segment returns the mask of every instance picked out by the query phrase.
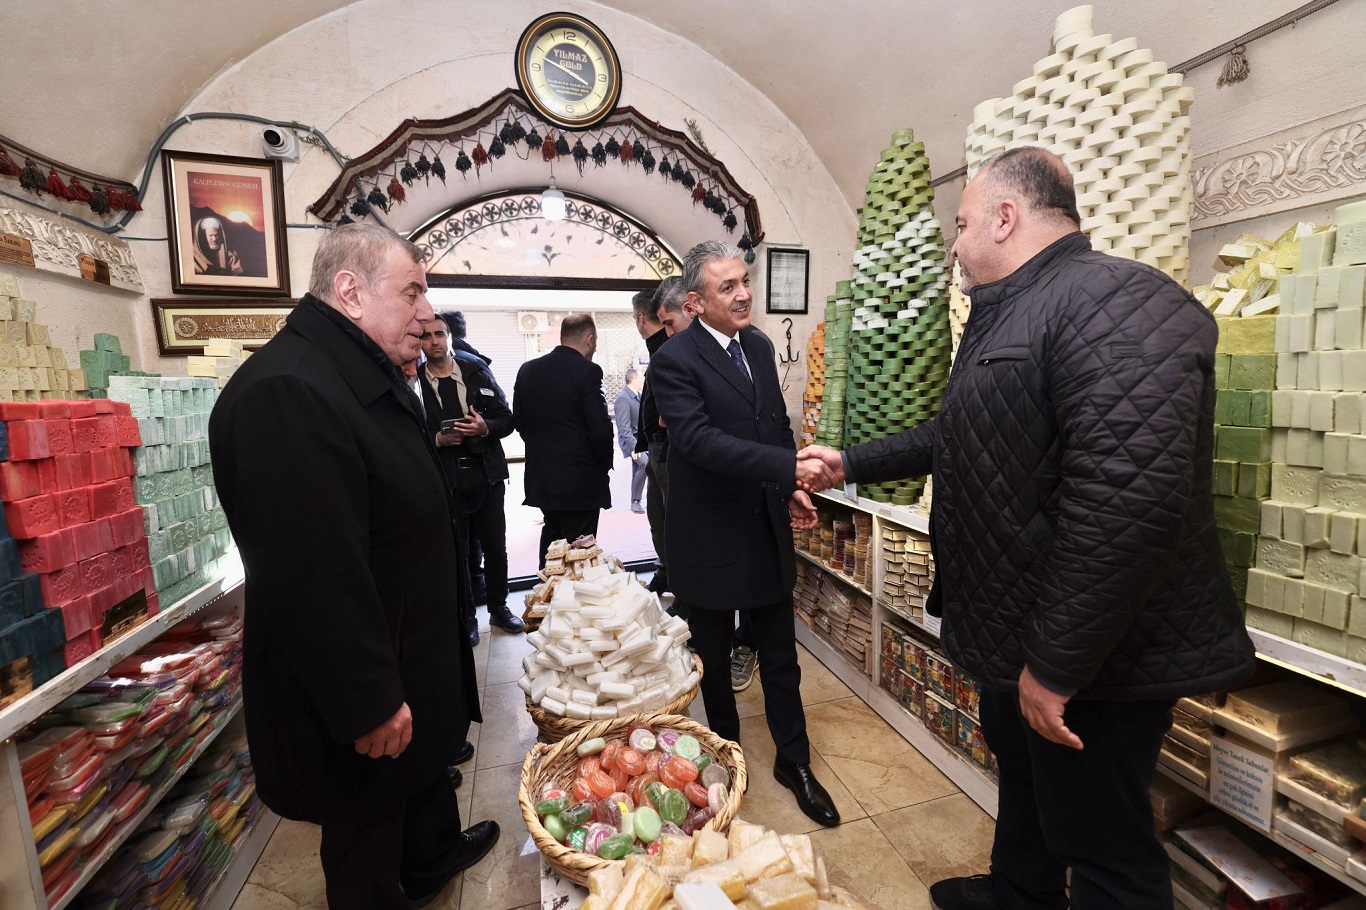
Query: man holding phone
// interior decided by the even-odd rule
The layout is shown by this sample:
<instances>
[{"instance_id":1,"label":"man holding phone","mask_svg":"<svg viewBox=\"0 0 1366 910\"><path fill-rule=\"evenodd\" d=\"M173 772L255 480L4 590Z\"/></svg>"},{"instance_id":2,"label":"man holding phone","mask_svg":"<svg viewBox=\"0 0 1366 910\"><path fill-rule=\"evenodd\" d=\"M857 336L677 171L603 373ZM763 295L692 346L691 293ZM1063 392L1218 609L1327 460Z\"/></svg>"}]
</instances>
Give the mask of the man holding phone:
<instances>
[{"instance_id":1,"label":"man holding phone","mask_svg":"<svg viewBox=\"0 0 1366 910\"><path fill-rule=\"evenodd\" d=\"M448 326L440 317L424 323L421 341L426 361L419 371L423 404L441 462L455 497L462 542L467 546L472 533L493 543L506 540L504 497L508 469L500 440L512 432L514 418L488 369L479 361L452 357L448 344ZM523 624L506 606L507 590L506 546L486 546L487 606L491 625L513 634L525 631ZM466 630L472 644L478 643L478 628L472 592L470 596ZM494 563L502 555L501 572ZM468 571L461 583L469 585Z\"/></svg>"}]
</instances>

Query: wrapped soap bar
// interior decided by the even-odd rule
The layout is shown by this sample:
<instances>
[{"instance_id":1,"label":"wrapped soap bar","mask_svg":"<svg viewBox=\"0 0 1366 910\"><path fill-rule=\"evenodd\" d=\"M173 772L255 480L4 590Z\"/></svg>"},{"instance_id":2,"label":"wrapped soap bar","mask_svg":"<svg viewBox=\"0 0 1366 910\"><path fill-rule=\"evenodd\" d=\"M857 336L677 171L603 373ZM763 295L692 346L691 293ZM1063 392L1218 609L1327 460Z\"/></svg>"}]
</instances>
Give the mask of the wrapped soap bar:
<instances>
[{"instance_id":1,"label":"wrapped soap bar","mask_svg":"<svg viewBox=\"0 0 1366 910\"><path fill-rule=\"evenodd\" d=\"M669 885L661 876L648 867L637 867L628 874L621 889L609 906L609 910L658 910L667 898L669 893Z\"/></svg>"},{"instance_id":2,"label":"wrapped soap bar","mask_svg":"<svg viewBox=\"0 0 1366 910\"><path fill-rule=\"evenodd\" d=\"M761 910L817 910L817 892L803 877L794 873L788 873L754 883L748 891L748 898Z\"/></svg>"},{"instance_id":3,"label":"wrapped soap bar","mask_svg":"<svg viewBox=\"0 0 1366 910\"><path fill-rule=\"evenodd\" d=\"M1366 749L1360 741L1354 739L1330 744L1293 756L1286 772L1287 777L1343 807L1349 809L1366 797Z\"/></svg>"},{"instance_id":4,"label":"wrapped soap bar","mask_svg":"<svg viewBox=\"0 0 1366 910\"><path fill-rule=\"evenodd\" d=\"M731 900L740 900L746 896L746 882L738 862L732 859L720 861L704 865L696 865L696 848L694 854L694 868L683 878L683 883L702 882L714 882Z\"/></svg>"},{"instance_id":5,"label":"wrapped soap bar","mask_svg":"<svg viewBox=\"0 0 1366 910\"><path fill-rule=\"evenodd\" d=\"M692 883L680 883L674 888L673 899L681 910L734 910L735 905L715 882L694 882Z\"/></svg>"},{"instance_id":6,"label":"wrapped soap bar","mask_svg":"<svg viewBox=\"0 0 1366 910\"><path fill-rule=\"evenodd\" d=\"M778 835L771 831L766 831L761 837L734 857L748 883L785 875L793 871L794 866Z\"/></svg>"}]
</instances>

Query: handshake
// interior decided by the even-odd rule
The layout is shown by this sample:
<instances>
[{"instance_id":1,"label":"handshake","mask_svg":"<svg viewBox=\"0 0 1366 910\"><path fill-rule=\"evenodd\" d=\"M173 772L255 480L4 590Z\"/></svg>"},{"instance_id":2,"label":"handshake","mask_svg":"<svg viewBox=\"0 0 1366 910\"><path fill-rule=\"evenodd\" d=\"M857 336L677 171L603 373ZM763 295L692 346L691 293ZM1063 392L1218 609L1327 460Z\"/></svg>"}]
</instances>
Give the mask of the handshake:
<instances>
[{"instance_id":1,"label":"handshake","mask_svg":"<svg viewBox=\"0 0 1366 910\"><path fill-rule=\"evenodd\" d=\"M817 493L833 487L842 486L846 480L841 452L824 446L812 445L797 452L796 473L796 483L798 488L809 493Z\"/></svg>"}]
</instances>

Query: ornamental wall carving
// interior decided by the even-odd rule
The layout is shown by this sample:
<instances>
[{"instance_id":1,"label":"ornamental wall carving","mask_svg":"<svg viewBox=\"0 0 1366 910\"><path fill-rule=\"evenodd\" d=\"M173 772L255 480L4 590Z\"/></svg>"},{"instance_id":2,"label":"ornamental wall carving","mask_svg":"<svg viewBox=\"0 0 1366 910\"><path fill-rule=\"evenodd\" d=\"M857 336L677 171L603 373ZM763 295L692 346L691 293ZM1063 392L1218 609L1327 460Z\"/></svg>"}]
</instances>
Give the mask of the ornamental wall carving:
<instances>
[{"instance_id":1,"label":"ornamental wall carving","mask_svg":"<svg viewBox=\"0 0 1366 910\"><path fill-rule=\"evenodd\" d=\"M1192 226L1196 230L1366 194L1366 105L1199 158L1194 169L1195 204Z\"/></svg>"},{"instance_id":2,"label":"ornamental wall carving","mask_svg":"<svg viewBox=\"0 0 1366 910\"><path fill-rule=\"evenodd\" d=\"M128 244L119 238L60 219L47 212L4 198L0 203L0 232L16 235L30 241L36 269L79 278L82 274L78 258L81 254L108 262L111 286L138 292L143 291L143 283L134 257Z\"/></svg>"}]
</instances>

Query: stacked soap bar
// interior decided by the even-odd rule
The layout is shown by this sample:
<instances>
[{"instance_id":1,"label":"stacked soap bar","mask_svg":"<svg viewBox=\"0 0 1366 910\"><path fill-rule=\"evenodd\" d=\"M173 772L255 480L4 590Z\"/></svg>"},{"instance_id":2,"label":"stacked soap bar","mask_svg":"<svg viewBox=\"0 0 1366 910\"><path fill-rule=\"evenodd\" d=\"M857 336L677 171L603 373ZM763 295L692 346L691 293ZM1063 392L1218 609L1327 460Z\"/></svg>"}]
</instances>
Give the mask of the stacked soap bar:
<instances>
[{"instance_id":1,"label":"stacked soap bar","mask_svg":"<svg viewBox=\"0 0 1366 910\"><path fill-rule=\"evenodd\" d=\"M95 333L93 348L80 351L81 361L87 377L88 397L97 398L107 398L111 378L117 376L130 376L141 377L156 376L160 374L132 370L129 357L121 352L121 344L117 336L103 333Z\"/></svg>"},{"instance_id":2,"label":"stacked soap bar","mask_svg":"<svg viewBox=\"0 0 1366 910\"><path fill-rule=\"evenodd\" d=\"M988 100L976 106L966 145L966 159L970 175L989 157L1014 146L1037 145L1059 154L1073 174L1082 224L1096 249L1151 264L1184 283L1188 279L1190 222L1193 205L1189 108L1194 90L1183 86L1183 75L1170 72L1133 38L1113 42L1112 36L1092 33L1092 6L1081 6L1060 14L1054 26L1053 52L1035 64L1032 74L1014 85L1011 97Z\"/></svg>"},{"instance_id":3,"label":"stacked soap bar","mask_svg":"<svg viewBox=\"0 0 1366 910\"><path fill-rule=\"evenodd\" d=\"M849 346L853 306L851 284L847 281L838 281L836 287L836 294L828 298L824 317L825 333L824 375L825 384L817 426L816 443L835 448L843 448L849 369Z\"/></svg>"},{"instance_id":4,"label":"stacked soap bar","mask_svg":"<svg viewBox=\"0 0 1366 910\"><path fill-rule=\"evenodd\" d=\"M207 339L203 356L191 356L187 358L187 371L190 376L214 378L221 389L251 353L244 350L241 341L217 338Z\"/></svg>"},{"instance_id":5,"label":"stacked soap bar","mask_svg":"<svg viewBox=\"0 0 1366 910\"><path fill-rule=\"evenodd\" d=\"M820 323L808 338L806 351L807 383L803 399L803 414L800 447L805 447L815 442L819 424L819 417L825 390L826 379L825 352L825 323Z\"/></svg>"},{"instance_id":6,"label":"stacked soap bar","mask_svg":"<svg viewBox=\"0 0 1366 910\"><path fill-rule=\"evenodd\" d=\"M65 667L64 645L67 639L61 610L45 610L39 577L23 571L18 543L0 520L0 708L15 701L61 672ZM0 480L11 470L8 464L8 441L5 423L0 423Z\"/></svg>"},{"instance_id":7,"label":"stacked soap bar","mask_svg":"<svg viewBox=\"0 0 1366 910\"><path fill-rule=\"evenodd\" d=\"M6 422L10 459L0 466L0 493L9 532L17 539L22 570L38 575L44 607L60 612L64 623L66 664L73 665L157 609L140 513L133 498L131 449L141 441L137 424L125 405L93 400L0 404L0 418ZM145 592L146 600L134 598Z\"/></svg>"},{"instance_id":8,"label":"stacked soap bar","mask_svg":"<svg viewBox=\"0 0 1366 910\"><path fill-rule=\"evenodd\" d=\"M231 541L226 519L214 490L207 435L209 414L219 392L216 379L118 376L110 378L109 398L127 405L141 427L143 446L134 452L136 502L143 507L143 523L147 536L156 591L169 602L180 601L213 578L215 561L230 549Z\"/></svg>"},{"instance_id":9,"label":"stacked soap bar","mask_svg":"<svg viewBox=\"0 0 1366 910\"><path fill-rule=\"evenodd\" d=\"M871 535L871 516L865 513L837 513L822 509L817 512L817 524L811 528L798 531L794 537L794 543L799 550L829 569L866 588L871 588L872 565L868 557Z\"/></svg>"},{"instance_id":10,"label":"stacked soap bar","mask_svg":"<svg viewBox=\"0 0 1366 910\"><path fill-rule=\"evenodd\" d=\"M953 270L950 288L949 316L952 339L952 358L956 359L956 355L967 323L971 313L971 299L962 289L962 275L961 268L956 265Z\"/></svg>"},{"instance_id":11,"label":"stacked soap bar","mask_svg":"<svg viewBox=\"0 0 1366 910\"><path fill-rule=\"evenodd\" d=\"M1340 235L1360 237L1366 224L1366 204L1358 203L1337 209L1334 228L1301 238L1296 272L1281 279L1281 305L1275 328L1275 391L1272 397L1271 429L1243 430L1232 443L1243 454L1271 462L1270 499L1260 504L1256 567L1249 572L1246 596L1248 625L1360 662L1366 659L1366 535L1359 532L1366 513L1366 351L1361 337L1366 304L1366 244L1340 241ZM1237 513L1220 515L1247 529L1253 516L1246 503ZM1245 367L1263 376L1270 372L1263 355ZM1226 429L1220 428L1219 445L1224 446Z\"/></svg>"},{"instance_id":12,"label":"stacked soap bar","mask_svg":"<svg viewBox=\"0 0 1366 910\"><path fill-rule=\"evenodd\" d=\"M1293 273L1298 264L1299 240L1319 230L1315 225L1303 221L1294 225L1273 242L1245 234L1236 241L1225 245L1218 254L1219 259L1230 271L1216 273L1210 284L1194 287L1191 293L1217 316L1253 316L1279 311L1281 298L1280 280Z\"/></svg>"},{"instance_id":13,"label":"stacked soap bar","mask_svg":"<svg viewBox=\"0 0 1366 910\"><path fill-rule=\"evenodd\" d=\"M928 538L902 528L888 527L883 530L882 548L884 564L883 603L891 610L914 622L923 623L925 603L933 583L934 569Z\"/></svg>"},{"instance_id":14,"label":"stacked soap bar","mask_svg":"<svg viewBox=\"0 0 1366 910\"><path fill-rule=\"evenodd\" d=\"M562 580L557 584L543 622L527 639L537 650L523 661L524 674L518 682L530 701L551 714L575 719L596 720L657 710L692 689L699 679L686 643L691 634L684 620L665 614L656 597L644 588L632 573L612 573L607 565L585 568L583 580Z\"/></svg>"},{"instance_id":15,"label":"stacked soap bar","mask_svg":"<svg viewBox=\"0 0 1366 910\"><path fill-rule=\"evenodd\" d=\"M845 444L854 444L889 436L935 416L949 370L952 341L948 315L948 278L942 232L933 214L929 167L923 144L915 141L910 129L897 132L870 177L855 251L852 287L855 305L851 326L850 385L845 423ZM923 478L908 478L890 482L860 485L860 496L910 507L923 490Z\"/></svg>"},{"instance_id":16,"label":"stacked soap bar","mask_svg":"<svg viewBox=\"0 0 1366 910\"><path fill-rule=\"evenodd\" d=\"M1236 594L1241 600L1246 590L1248 569L1255 564L1261 502L1269 498L1272 468L1269 447L1272 401L1276 375L1276 357L1274 351L1275 315L1218 318L1219 332L1215 361L1216 397L1216 438L1213 487L1220 540Z\"/></svg>"},{"instance_id":17,"label":"stacked soap bar","mask_svg":"<svg viewBox=\"0 0 1366 910\"><path fill-rule=\"evenodd\" d=\"M827 640L832 646L843 652L854 665L860 667L865 674L869 673L868 661L872 646L872 601L869 595L850 589L847 584L836 580L830 572L800 559L797 564L797 579L793 595L797 615L807 626Z\"/></svg>"},{"instance_id":18,"label":"stacked soap bar","mask_svg":"<svg viewBox=\"0 0 1366 910\"><path fill-rule=\"evenodd\" d=\"M65 353L60 348L52 346L48 326L36 322L37 302L19 296L18 281L11 275L0 275L0 401L34 402L47 398L67 399L76 397L87 387L84 371L69 369Z\"/></svg>"}]
</instances>

